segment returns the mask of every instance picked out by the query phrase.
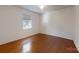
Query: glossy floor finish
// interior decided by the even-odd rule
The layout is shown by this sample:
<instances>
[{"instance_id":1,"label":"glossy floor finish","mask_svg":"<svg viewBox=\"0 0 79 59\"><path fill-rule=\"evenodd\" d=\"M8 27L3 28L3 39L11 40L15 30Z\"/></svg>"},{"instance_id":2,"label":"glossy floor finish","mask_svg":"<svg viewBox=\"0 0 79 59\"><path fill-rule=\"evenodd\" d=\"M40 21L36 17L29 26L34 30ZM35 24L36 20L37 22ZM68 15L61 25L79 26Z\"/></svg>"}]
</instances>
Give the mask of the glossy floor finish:
<instances>
[{"instance_id":1,"label":"glossy floor finish","mask_svg":"<svg viewBox=\"0 0 79 59\"><path fill-rule=\"evenodd\" d=\"M17 53L22 52L27 52L40 53L77 53L78 52L72 40L70 40L58 37L54 36L47 35L45 34L39 34L41 33L34 35L28 38L23 39L19 40L9 43L2 45L0 45L0 52L4 52L8 53L13 52L11 53L19 52Z\"/></svg>"}]
</instances>

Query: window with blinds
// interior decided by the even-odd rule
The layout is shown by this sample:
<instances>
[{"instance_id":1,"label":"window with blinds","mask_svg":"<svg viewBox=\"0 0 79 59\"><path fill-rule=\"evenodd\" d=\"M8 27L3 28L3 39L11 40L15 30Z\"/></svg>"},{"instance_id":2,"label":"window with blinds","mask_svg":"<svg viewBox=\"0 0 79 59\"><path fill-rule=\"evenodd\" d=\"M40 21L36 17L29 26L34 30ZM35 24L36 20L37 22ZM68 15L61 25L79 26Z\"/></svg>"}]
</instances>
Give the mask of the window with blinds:
<instances>
[{"instance_id":1,"label":"window with blinds","mask_svg":"<svg viewBox=\"0 0 79 59\"><path fill-rule=\"evenodd\" d=\"M32 20L30 16L28 15L23 15L23 30L27 29L31 29L32 27Z\"/></svg>"}]
</instances>

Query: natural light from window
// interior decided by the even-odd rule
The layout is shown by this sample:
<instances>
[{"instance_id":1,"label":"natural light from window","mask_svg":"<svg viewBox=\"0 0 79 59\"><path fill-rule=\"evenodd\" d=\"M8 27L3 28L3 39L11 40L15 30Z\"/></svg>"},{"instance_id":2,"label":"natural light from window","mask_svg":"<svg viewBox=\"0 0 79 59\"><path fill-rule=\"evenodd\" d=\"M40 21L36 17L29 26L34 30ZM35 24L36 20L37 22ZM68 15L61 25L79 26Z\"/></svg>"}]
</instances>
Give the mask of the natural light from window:
<instances>
[{"instance_id":1,"label":"natural light from window","mask_svg":"<svg viewBox=\"0 0 79 59\"><path fill-rule=\"evenodd\" d=\"M26 41L23 46L23 51L21 51L25 53L26 52L30 52L31 50L31 41L30 40L26 40Z\"/></svg>"},{"instance_id":2,"label":"natural light from window","mask_svg":"<svg viewBox=\"0 0 79 59\"><path fill-rule=\"evenodd\" d=\"M32 27L32 20L23 20L23 27L24 31L26 29L31 29Z\"/></svg>"},{"instance_id":3,"label":"natural light from window","mask_svg":"<svg viewBox=\"0 0 79 59\"><path fill-rule=\"evenodd\" d=\"M32 28L32 20L30 16L26 15L24 15L23 18L23 30L30 29Z\"/></svg>"}]
</instances>

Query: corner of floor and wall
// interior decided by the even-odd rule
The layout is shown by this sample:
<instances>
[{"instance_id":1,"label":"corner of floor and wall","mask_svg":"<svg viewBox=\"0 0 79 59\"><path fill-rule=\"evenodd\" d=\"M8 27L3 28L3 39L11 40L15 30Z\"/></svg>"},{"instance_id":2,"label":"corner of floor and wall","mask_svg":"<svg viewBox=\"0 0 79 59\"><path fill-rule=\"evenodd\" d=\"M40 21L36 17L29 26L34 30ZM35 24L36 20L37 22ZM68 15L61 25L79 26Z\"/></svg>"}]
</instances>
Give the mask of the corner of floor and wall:
<instances>
[{"instance_id":1,"label":"corner of floor and wall","mask_svg":"<svg viewBox=\"0 0 79 59\"><path fill-rule=\"evenodd\" d=\"M47 12L43 14L39 14L25 9L19 8L21 7L13 6L0 6L0 45L5 44L5 43L13 41L26 37L39 33L43 33L45 34L52 35L65 38L73 40L76 47L79 53L79 6L72 6L68 7L58 10L54 10ZM23 30L22 27L22 20L23 14L29 15L31 16L33 21L32 20L33 24L32 22L32 27L31 29Z\"/></svg>"}]
</instances>

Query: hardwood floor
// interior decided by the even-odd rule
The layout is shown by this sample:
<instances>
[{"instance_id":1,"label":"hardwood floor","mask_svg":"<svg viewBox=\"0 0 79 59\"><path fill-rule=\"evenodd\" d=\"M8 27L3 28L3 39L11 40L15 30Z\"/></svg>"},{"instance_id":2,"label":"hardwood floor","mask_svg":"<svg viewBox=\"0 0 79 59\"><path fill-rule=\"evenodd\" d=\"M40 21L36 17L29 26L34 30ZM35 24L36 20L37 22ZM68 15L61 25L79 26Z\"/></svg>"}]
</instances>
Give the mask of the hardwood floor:
<instances>
[{"instance_id":1,"label":"hardwood floor","mask_svg":"<svg viewBox=\"0 0 79 59\"><path fill-rule=\"evenodd\" d=\"M18 53L23 52L23 50L26 52L39 53L77 53L78 52L72 40L69 40L67 39L54 36L47 35L39 33L39 34L34 35L30 37L19 40L9 43L2 45L0 45L0 52L9 53ZM26 50L29 49L28 51ZM27 46L28 44L28 48ZM24 48L25 47L27 48Z\"/></svg>"}]
</instances>

